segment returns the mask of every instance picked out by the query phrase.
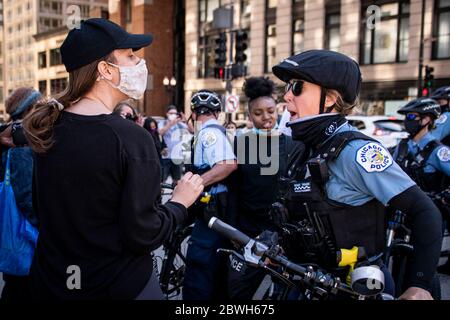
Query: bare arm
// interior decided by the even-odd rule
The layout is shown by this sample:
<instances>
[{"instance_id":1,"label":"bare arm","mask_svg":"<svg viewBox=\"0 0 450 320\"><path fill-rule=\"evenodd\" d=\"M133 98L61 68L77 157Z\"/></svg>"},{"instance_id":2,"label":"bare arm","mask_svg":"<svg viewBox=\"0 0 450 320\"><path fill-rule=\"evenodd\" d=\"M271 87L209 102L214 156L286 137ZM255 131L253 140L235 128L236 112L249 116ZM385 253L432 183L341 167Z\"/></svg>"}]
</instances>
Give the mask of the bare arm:
<instances>
[{"instance_id":1,"label":"bare arm","mask_svg":"<svg viewBox=\"0 0 450 320\"><path fill-rule=\"evenodd\" d=\"M159 129L158 128L158 133L162 136L174 125L179 121L177 120L173 120L175 121L167 121L166 125L163 127Z\"/></svg>"},{"instance_id":2,"label":"bare arm","mask_svg":"<svg viewBox=\"0 0 450 320\"><path fill-rule=\"evenodd\" d=\"M224 160L226 161L222 161L215 164L212 169L202 175L201 177L203 181L204 186L208 186L223 180L227 177L234 171L237 169L237 161L235 160Z\"/></svg>"}]
</instances>

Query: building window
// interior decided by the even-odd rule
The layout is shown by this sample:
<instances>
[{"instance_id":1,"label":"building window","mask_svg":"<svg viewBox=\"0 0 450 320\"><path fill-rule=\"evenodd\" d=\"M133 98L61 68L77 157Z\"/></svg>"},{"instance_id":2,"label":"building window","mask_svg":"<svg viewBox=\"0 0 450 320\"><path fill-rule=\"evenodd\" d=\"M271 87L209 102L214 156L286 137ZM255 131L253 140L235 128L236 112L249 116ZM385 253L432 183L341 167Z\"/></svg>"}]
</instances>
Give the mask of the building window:
<instances>
[{"instance_id":1,"label":"building window","mask_svg":"<svg viewBox=\"0 0 450 320\"><path fill-rule=\"evenodd\" d=\"M42 80L38 82L39 91L43 96L47 95L47 82L46 80Z\"/></svg>"},{"instance_id":2,"label":"building window","mask_svg":"<svg viewBox=\"0 0 450 320\"><path fill-rule=\"evenodd\" d=\"M298 54L304 50L304 23L305 9L304 11L305 4L305 0L293 0L293 10L292 33L292 54Z\"/></svg>"},{"instance_id":3,"label":"building window","mask_svg":"<svg viewBox=\"0 0 450 320\"><path fill-rule=\"evenodd\" d=\"M63 91L66 88L67 84L67 79L65 78L61 78L59 79L52 79L50 82L50 95L54 95L59 93Z\"/></svg>"},{"instance_id":4,"label":"building window","mask_svg":"<svg viewBox=\"0 0 450 320\"><path fill-rule=\"evenodd\" d=\"M326 2L325 28L325 43L324 48L328 50L339 51L340 47L340 0L330 0Z\"/></svg>"},{"instance_id":5,"label":"building window","mask_svg":"<svg viewBox=\"0 0 450 320\"><path fill-rule=\"evenodd\" d=\"M41 69L45 68L47 67L46 56L46 52L44 51L38 53L38 68Z\"/></svg>"},{"instance_id":6,"label":"building window","mask_svg":"<svg viewBox=\"0 0 450 320\"><path fill-rule=\"evenodd\" d=\"M433 54L432 52L433 59L446 59L450 58L450 0L435 0L435 9L433 31L435 40L433 44Z\"/></svg>"},{"instance_id":7,"label":"building window","mask_svg":"<svg viewBox=\"0 0 450 320\"><path fill-rule=\"evenodd\" d=\"M251 18L251 7L250 0L241 0L240 5L240 13L241 25L242 29L248 29L250 28Z\"/></svg>"},{"instance_id":8,"label":"building window","mask_svg":"<svg viewBox=\"0 0 450 320\"><path fill-rule=\"evenodd\" d=\"M106 9L102 9L101 12L101 18L105 19L109 19L109 11Z\"/></svg>"},{"instance_id":9,"label":"building window","mask_svg":"<svg viewBox=\"0 0 450 320\"><path fill-rule=\"evenodd\" d=\"M199 19L200 23L211 22L213 21L213 11L218 8L219 8L220 1L218 0L200 0L199 3Z\"/></svg>"},{"instance_id":10,"label":"building window","mask_svg":"<svg viewBox=\"0 0 450 320\"><path fill-rule=\"evenodd\" d=\"M19 16L22 12L22 7L19 5L17 8L17 13Z\"/></svg>"},{"instance_id":11,"label":"building window","mask_svg":"<svg viewBox=\"0 0 450 320\"><path fill-rule=\"evenodd\" d=\"M374 25L372 19L367 19L374 13L367 13L367 9L369 5L373 4L373 1L366 0L362 6L362 14L364 18L362 22L362 34L360 54L362 64L392 63L407 62L408 58L409 44L409 11L410 7L409 2L404 0L395 2L380 4L379 6L381 13L381 19L379 23Z\"/></svg>"},{"instance_id":12,"label":"building window","mask_svg":"<svg viewBox=\"0 0 450 320\"><path fill-rule=\"evenodd\" d=\"M3 103L4 102L3 91L3 87L0 87L0 103ZM1 69L1 65L0 67Z\"/></svg>"},{"instance_id":13,"label":"building window","mask_svg":"<svg viewBox=\"0 0 450 320\"><path fill-rule=\"evenodd\" d=\"M270 72L272 66L275 65L277 40L276 35L276 10L277 0L266 0L265 21L265 40L266 38L265 47L265 55L264 72L266 73Z\"/></svg>"},{"instance_id":14,"label":"building window","mask_svg":"<svg viewBox=\"0 0 450 320\"><path fill-rule=\"evenodd\" d=\"M60 55L60 50L61 49L58 48L50 50L50 66L54 66L62 64L61 53Z\"/></svg>"},{"instance_id":15,"label":"building window","mask_svg":"<svg viewBox=\"0 0 450 320\"><path fill-rule=\"evenodd\" d=\"M90 10L89 5L79 5L81 13L81 17L83 17L88 18L89 16ZM131 13L129 17L131 20ZM132 20L128 21L127 19L127 22L129 22ZM131 6L130 4L130 8L131 10ZM127 14L127 18L128 20L128 16ZM131 4L131 1L127 1L130 2Z\"/></svg>"},{"instance_id":16,"label":"building window","mask_svg":"<svg viewBox=\"0 0 450 320\"><path fill-rule=\"evenodd\" d=\"M198 71L198 77L203 78L214 77L215 55L215 48L216 44L215 41L218 36L218 31L210 28L213 17L213 11L219 7L219 0L200 0L198 6L198 18L199 16L198 25L199 36L198 45L198 65L197 63Z\"/></svg>"},{"instance_id":17,"label":"building window","mask_svg":"<svg viewBox=\"0 0 450 320\"><path fill-rule=\"evenodd\" d=\"M12 27L8 27L8 33L11 34L12 34L13 30L13 28Z\"/></svg>"},{"instance_id":18,"label":"building window","mask_svg":"<svg viewBox=\"0 0 450 320\"><path fill-rule=\"evenodd\" d=\"M205 78L214 77L215 55L215 41L217 37L216 35L200 37L199 53L198 74L198 78Z\"/></svg>"},{"instance_id":19,"label":"building window","mask_svg":"<svg viewBox=\"0 0 450 320\"><path fill-rule=\"evenodd\" d=\"M131 23L132 19L132 5L131 0L124 0L123 2L124 14L125 22L127 23Z\"/></svg>"}]
</instances>

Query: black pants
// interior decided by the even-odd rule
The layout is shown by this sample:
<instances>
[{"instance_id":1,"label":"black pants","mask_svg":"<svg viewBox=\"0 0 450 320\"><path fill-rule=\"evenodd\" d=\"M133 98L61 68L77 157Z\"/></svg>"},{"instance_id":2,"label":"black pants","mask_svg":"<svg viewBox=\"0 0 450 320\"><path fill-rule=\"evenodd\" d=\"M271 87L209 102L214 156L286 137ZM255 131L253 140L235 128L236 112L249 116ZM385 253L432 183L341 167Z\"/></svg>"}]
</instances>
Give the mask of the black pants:
<instances>
[{"instance_id":1,"label":"black pants","mask_svg":"<svg viewBox=\"0 0 450 320\"><path fill-rule=\"evenodd\" d=\"M32 296L30 286L30 276L19 276L9 275L3 274L3 279L5 283L1 296L2 301L24 301L31 300Z\"/></svg>"}]
</instances>

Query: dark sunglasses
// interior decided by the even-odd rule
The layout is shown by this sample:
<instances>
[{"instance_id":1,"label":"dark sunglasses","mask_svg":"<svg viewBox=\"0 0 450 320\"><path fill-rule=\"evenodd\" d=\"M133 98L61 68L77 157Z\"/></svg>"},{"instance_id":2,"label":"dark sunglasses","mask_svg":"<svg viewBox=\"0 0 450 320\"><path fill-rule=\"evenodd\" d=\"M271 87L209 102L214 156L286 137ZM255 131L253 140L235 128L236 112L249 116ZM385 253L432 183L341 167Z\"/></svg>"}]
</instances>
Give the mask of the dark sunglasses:
<instances>
[{"instance_id":1,"label":"dark sunglasses","mask_svg":"<svg viewBox=\"0 0 450 320\"><path fill-rule=\"evenodd\" d=\"M285 93L289 92L291 89L294 96L298 96L301 95L303 87L304 82L300 80L293 80L285 85Z\"/></svg>"},{"instance_id":2,"label":"dark sunglasses","mask_svg":"<svg viewBox=\"0 0 450 320\"><path fill-rule=\"evenodd\" d=\"M407 113L409 114L406 114L405 118L407 119L405 120L415 120L420 117L419 116L419 115L411 113Z\"/></svg>"}]
</instances>

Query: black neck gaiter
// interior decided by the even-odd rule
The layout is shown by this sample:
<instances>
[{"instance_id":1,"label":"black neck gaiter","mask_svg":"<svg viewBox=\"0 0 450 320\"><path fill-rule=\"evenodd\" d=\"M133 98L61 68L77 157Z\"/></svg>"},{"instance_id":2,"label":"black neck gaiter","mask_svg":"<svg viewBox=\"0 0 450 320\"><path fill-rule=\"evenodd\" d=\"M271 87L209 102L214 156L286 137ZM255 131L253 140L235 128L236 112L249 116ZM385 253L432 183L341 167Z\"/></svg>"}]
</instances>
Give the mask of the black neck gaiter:
<instances>
[{"instance_id":1,"label":"black neck gaiter","mask_svg":"<svg viewBox=\"0 0 450 320\"><path fill-rule=\"evenodd\" d=\"M298 140L315 149L325 142L329 137L331 137L338 128L347 121L343 115L337 114L323 114L312 118L304 120L298 120L298 122L291 122L287 124L287 127L290 127L292 131L292 136L293 140Z\"/></svg>"}]
</instances>

